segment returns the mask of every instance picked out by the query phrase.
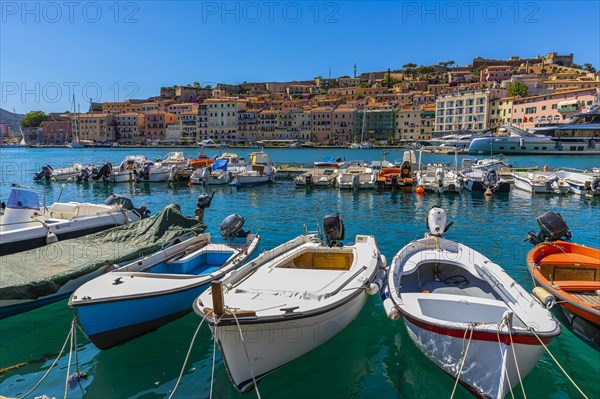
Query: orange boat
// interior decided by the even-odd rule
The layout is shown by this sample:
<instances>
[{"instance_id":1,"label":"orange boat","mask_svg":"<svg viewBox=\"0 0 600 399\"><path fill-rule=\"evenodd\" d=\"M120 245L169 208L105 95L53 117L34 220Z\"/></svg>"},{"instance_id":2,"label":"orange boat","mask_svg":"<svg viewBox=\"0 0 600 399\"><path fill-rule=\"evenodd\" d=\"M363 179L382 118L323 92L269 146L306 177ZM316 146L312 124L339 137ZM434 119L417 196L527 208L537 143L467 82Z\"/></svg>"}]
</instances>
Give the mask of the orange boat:
<instances>
[{"instance_id":1,"label":"orange boat","mask_svg":"<svg viewBox=\"0 0 600 399\"><path fill-rule=\"evenodd\" d=\"M405 160L400 167L382 167L379 172L376 182L376 186L378 189L405 190L411 190L414 184L411 163Z\"/></svg>"},{"instance_id":2,"label":"orange boat","mask_svg":"<svg viewBox=\"0 0 600 399\"><path fill-rule=\"evenodd\" d=\"M536 218L541 230L537 235L533 232L529 232L529 241L537 245L529 253L527 257L527 265L536 286L543 289L536 288L533 293L538 299L549 307L558 304L562 312L558 314L564 323L568 327L579 337L595 349L600 350L600 250L568 242L572 235L559 213L547 212Z\"/></svg>"},{"instance_id":3,"label":"orange boat","mask_svg":"<svg viewBox=\"0 0 600 399\"><path fill-rule=\"evenodd\" d=\"M214 162L214 160L208 157L208 155L201 153L199 153L197 159L190 159L188 162L188 166L194 169L196 169L211 166Z\"/></svg>"}]
</instances>

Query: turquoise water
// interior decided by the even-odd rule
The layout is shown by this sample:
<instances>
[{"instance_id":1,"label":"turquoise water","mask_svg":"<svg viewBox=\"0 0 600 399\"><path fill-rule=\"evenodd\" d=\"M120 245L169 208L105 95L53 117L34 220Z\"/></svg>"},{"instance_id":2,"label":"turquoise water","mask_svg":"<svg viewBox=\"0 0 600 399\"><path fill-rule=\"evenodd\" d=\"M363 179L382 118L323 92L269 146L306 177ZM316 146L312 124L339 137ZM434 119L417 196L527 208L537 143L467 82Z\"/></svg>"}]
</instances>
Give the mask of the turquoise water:
<instances>
[{"instance_id":1,"label":"turquoise water","mask_svg":"<svg viewBox=\"0 0 600 399\"><path fill-rule=\"evenodd\" d=\"M335 189L307 191L295 188L291 181L280 181L273 185L252 188L208 187L208 193L215 191L215 198L204 219L210 230L217 235L218 223L230 213L241 213L246 219L246 228L259 232L263 238L258 252L271 248L302 233L304 224L313 231L326 213L339 212L344 216L347 242L356 234L373 234L388 262L402 246L424 234L426 213L434 205L444 206L454 224L447 236L480 251L505 268L509 274L528 289L533 287L525 265L525 257L531 245L522 241L529 229L536 229L535 216L547 210L560 211L574 233L574 242L598 247L600 243L600 198L582 198L572 195L563 196L529 195L520 191L488 198L468 192L444 196L429 194L419 197L412 193L341 192ZM421 354L410 340L401 321L391 321L384 315L379 297L371 297L357 320L325 345L269 375L259 385L262 397L315 398L336 397L427 398L450 397L454 381ZM79 368L90 376L68 392L70 398L163 398L172 390L199 319L195 314L190 314L152 333L107 351L100 351L79 334ZM0 369L28 361L26 366L0 374L0 394L11 397L22 395L38 381L57 355L69 329L72 315L65 300L52 305L0 321ZM154 158L165 155L167 149L0 149L0 198L5 201L11 182L33 186L31 175L47 162L56 167L69 165L76 161L86 164L109 161L116 165L126 155L141 154ZM136 206L145 205L155 213L168 203L179 203L186 214L193 215L196 197L205 190L198 186L170 187L165 183L119 184L67 183L64 188L55 184L35 184L46 191L48 200L100 202L113 193L130 195ZM550 350L589 397L600 397L600 353L589 348L564 328L563 334L551 343ZM195 345L176 397L203 398L209 397L213 347L208 328L203 327ZM578 393L548 355L544 356L523 383L529 398L557 398L578 397ZM381 160L381 150L283 150L266 150L277 164L307 165L328 155L349 159ZM523 157L509 157L511 163L520 167L540 165L589 168L600 165L600 157ZM34 394L62 397L68 359L67 353ZM231 385L217 348L213 394L217 397L243 397ZM453 156L423 155L425 161L453 162ZM469 393L459 385L456 397L470 397ZM402 159L402 152L391 152L387 160ZM186 156L196 155L196 150L184 149ZM246 156L251 150L233 151ZM523 397L518 387L514 396Z\"/></svg>"}]
</instances>

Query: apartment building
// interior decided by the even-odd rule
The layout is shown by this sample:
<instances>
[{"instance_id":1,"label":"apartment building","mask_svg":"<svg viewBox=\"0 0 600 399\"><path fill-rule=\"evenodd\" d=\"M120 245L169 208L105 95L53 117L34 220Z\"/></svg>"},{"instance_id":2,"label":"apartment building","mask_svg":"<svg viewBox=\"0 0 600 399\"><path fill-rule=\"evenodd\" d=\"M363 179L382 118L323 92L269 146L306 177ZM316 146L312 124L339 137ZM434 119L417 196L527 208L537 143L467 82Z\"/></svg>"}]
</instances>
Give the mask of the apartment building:
<instances>
[{"instance_id":1,"label":"apartment building","mask_svg":"<svg viewBox=\"0 0 600 399\"><path fill-rule=\"evenodd\" d=\"M145 141L160 142L165 140L168 127L170 125L177 124L177 117L175 114L164 112L149 112L145 114Z\"/></svg>"},{"instance_id":2,"label":"apartment building","mask_svg":"<svg viewBox=\"0 0 600 399\"><path fill-rule=\"evenodd\" d=\"M122 141L130 144L143 142L145 134L145 115L136 113L122 113L114 116L114 127L115 141Z\"/></svg>"},{"instance_id":3,"label":"apartment building","mask_svg":"<svg viewBox=\"0 0 600 399\"><path fill-rule=\"evenodd\" d=\"M206 138L225 143L234 143L236 144L240 142L237 136L239 113L246 108L245 102L240 101L236 98L230 97L228 98L212 98L206 100L207 134Z\"/></svg>"},{"instance_id":4,"label":"apartment building","mask_svg":"<svg viewBox=\"0 0 600 399\"><path fill-rule=\"evenodd\" d=\"M499 88L490 88L481 90L456 91L439 95L436 101L436 117L435 130L448 132L455 131L482 131L488 128L489 108L489 104L490 100L506 96L508 90Z\"/></svg>"},{"instance_id":5,"label":"apartment building","mask_svg":"<svg viewBox=\"0 0 600 399\"><path fill-rule=\"evenodd\" d=\"M395 124L396 130L395 139L398 140L408 141L413 140L430 140L435 126L435 106L432 105L428 107L415 106L400 108L396 109Z\"/></svg>"},{"instance_id":6,"label":"apartment building","mask_svg":"<svg viewBox=\"0 0 600 399\"><path fill-rule=\"evenodd\" d=\"M75 122L73 123L74 129L77 133L79 140L87 140L105 142L114 140L114 117L115 116L103 113L91 113L89 114L78 114Z\"/></svg>"},{"instance_id":7,"label":"apartment building","mask_svg":"<svg viewBox=\"0 0 600 399\"><path fill-rule=\"evenodd\" d=\"M331 119L333 108L331 107L317 107L312 109L311 110L311 141L321 143L325 143L329 142L332 138L331 131Z\"/></svg>"},{"instance_id":8,"label":"apartment building","mask_svg":"<svg viewBox=\"0 0 600 399\"><path fill-rule=\"evenodd\" d=\"M355 141L354 134L354 120L356 111L355 107L340 105L332 112L331 123L332 123L331 130L333 139L336 143L343 144Z\"/></svg>"},{"instance_id":9,"label":"apartment building","mask_svg":"<svg viewBox=\"0 0 600 399\"><path fill-rule=\"evenodd\" d=\"M377 105L372 105L355 111L354 129L353 131L355 139L360 138L361 141L376 141L380 142L384 141L393 140L395 136L395 111L393 107L389 107Z\"/></svg>"}]
</instances>

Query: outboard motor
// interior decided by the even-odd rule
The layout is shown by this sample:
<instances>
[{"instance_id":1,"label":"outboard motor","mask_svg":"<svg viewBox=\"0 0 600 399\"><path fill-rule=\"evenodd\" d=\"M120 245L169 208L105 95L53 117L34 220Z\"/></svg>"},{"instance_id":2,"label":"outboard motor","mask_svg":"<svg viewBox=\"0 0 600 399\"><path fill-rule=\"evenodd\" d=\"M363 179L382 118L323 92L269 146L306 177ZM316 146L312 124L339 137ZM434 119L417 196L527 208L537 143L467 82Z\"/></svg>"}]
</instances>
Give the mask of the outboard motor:
<instances>
[{"instance_id":1,"label":"outboard motor","mask_svg":"<svg viewBox=\"0 0 600 399\"><path fill-rule=\"evenodd\" d=\"M572 238L572 234L562 216L558 213L548 211L537 217L536 220L541 230L536 235L534 231L528 232L528 240L535 245L545 242L551 242L563 239L567 241Z\"/></svg>"},{"instance_id":2,"label":"outboard motor","mask_svg":"<svg viewBox=\"0 0 600 399\"><path fill-rule=\"evenodd\" d=\"M428 214L427 221L426 225L432 236L442 236L443 233L448 230L451 224L447 225L447 218L445 210L441 208L437 207L433 207Z\"/></svg>"},{"instance_id":3,"label":"outboard motor","mask_svg":"<svg viewBox=\"0 0 600 399\"><path fill-rule=\"evenodd\" d=\"M358 174L354 174L352 177L352 187L354 190L358 190L360 187L360 175Z\"/></svg>"},{"instance_id":4,"label":"outboard motor","mask_svg":"<svg viewBox=\"0 0 600 399\"><path fill-rule=\"evenodd\" d=\"M34 181L40 181L38 180L44 179L47 181L51 180L52 175L53 173L53 169L50 165L46 164L42 168L39 172L34 175Z\"/></svg>"},{"instance_id":5,"label":"outboard motor","mask_svg":"<svg viewBox=\"0 0 600 399\"><path fill-rule=\"evenodd\" d=\"M593 180L591 186L591 188L592 192L596 193L600 193L600 176L596 176Z\"/></svg>"},{"instance_id":6,"label":"outboard motor","mask_svg":"<svg viewBox=\"0 0 600 399\"><path fill-rule=\"evenodd\" d=\"M550 188L556 193L560 193L560 189L558 185L559 178L555 175L551 175L544 182L546 186Z\"/></svg>"},{"instance_id":7,"label":"outboard motor","mask_svg":"<svg viewBox=\"0 0 600 399\"><path fill-rule=\"evenodd\" d=\"M87 167L83 169L77 177L76 181L78 182L85 181L87 182L91 176L92 173Z\"/></svg>"},{"instance_id":8,"label":"outboard motor","mask_svg":"<svg viewBox=\"0 0 600 399\"><path fill-rule=\"evenodd\" d=\"M249 231L244 231L242 228L245 222L244 218L238 214L232 214L227 217L220 223L219 228L221 234L223 239L242 238L248 237Z\"/></svg>"},{"instance_id":9,"label":"outboard motor","mask_svg":"<svg viewBox=\"0 0 600 399\"><path fill-rule=\"evenodd\" d=\"M439 187L443 186L444 174L443 169L441 168L436 168L435 175L436 181Z\"/></svg>"},{"instance_id":10,"label":"outboard motor","mask_svg":"<svg viewBox=\"0 0 600 399\"><path fill-rule=\"evenodd\" d=\"M334 214L330 214L325 216L323 220L324 235L325 237L327 246L331 247L336 246L342 246L341 240L344 240L345 228L342 219L341 215L338 213Z\"/></svg>"},{"instance_id":11,"label":"outboard motor","mask_svg":"<svg viewBox=\"0 0 600 399\"><path fill-rule=\"evenodd\" d=\"M135 212L139 215L142 220L150 215L150 210L143 206L139 208L135 208L131 199L127 197L117 194L113 194L106 199L104 203L106 205L120 205L122 209Z\"/></svg>"},{"instance_id":12,"label":"outboard motor","mask_svg":"<svg viewBox=\"0 0 600 399\"><path fill-rule=\"evenodd\" d=\"M312 187L313 185L313 175L309 173L305 177L305 185L308 187Z\"/></svg>"},{"instance_id":13,"label":"outboard motor","mask_svg":"<svg viewBox=\"0 0 600 399\"><path fill-rule=\"evenodd\" d=\"M149 179L150 171L151 164L147 163L145 163L142 168L142 170L138 177L141 179L146 180L148 180Z\"/></svg>"},{"instance_id":14,"label":"outboard motor","mask_svg":"<svg viewBox=\"0 0 600 399\"><path fill-rule=\"evenodd\" d=\"M400 168L401 168L401 175L403 178L407 178L412 177L412 166L410 162L408 161L403 161Z\"/></svg>"},{"instance_id":15,"label":"outboard motor","mask_svg":"<svg viewBox=\"0 0 600 399\"><path fill-rule=\"evenodd\" d=\"M398 189L400 185L399 182L399 177L397 174L393 174L391 177L391 185L392 189Z\"/></svg>"},{"instance_id":16,"label":"outboard motor","mask_svg":"<svg viewBox=\"0 0 600 399\"><path fill-rule=\"evenodd\" d=\"M493 169L487 172L486 177L488 187L494 187L496 186L498 182L498 178L497 171Z\"/></svg>"},{"instance_id":17,"label":"outboard motor","mask_svg":"<svg viewBox=\"0 0 600 399\"><path fill-rule=\"evenodd\" d=\"M209 196L205 194L198 196L197 201L196 207L199 209L205 209L210 207L213 198L215 193L213 192L211 196Z\"/></svg>"},{"instance_id":18,"label":"outboard motor","mask_svg":"<svg viewBox=\"0 0 600 399\"><path fill-rule=\"evenodd\" d=\"M105 181L109 178L112 172L112 165L111 163L107 163L103 165L102 166L102 167L94 173L94 171L92 171L92 179L97 180L101 178Z\"/></svg>"}]
</instances>

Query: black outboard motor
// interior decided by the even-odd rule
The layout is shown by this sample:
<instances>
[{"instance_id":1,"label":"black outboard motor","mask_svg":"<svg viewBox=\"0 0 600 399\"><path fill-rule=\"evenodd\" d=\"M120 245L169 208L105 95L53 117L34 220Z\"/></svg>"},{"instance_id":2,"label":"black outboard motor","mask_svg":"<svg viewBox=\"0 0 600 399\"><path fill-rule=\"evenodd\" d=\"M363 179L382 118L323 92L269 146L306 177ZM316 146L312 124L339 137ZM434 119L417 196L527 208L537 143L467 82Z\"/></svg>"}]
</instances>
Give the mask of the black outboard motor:
<instances>
[{"instance_id":1,"label":"black outboard motor","mask_svg":"<svg viewBox=\"0 0 600 399\"><path fill-rule=\"evenodd\" d=\"M324 235L325 237L327 246L331 247L336 246L342 246L341 240L345 239L344 238L345 230L341 215L338 213L334 214L330 214L325 216L323 220Z\"/></svg>"},{"instance_id":2,"label":"black outboard motor","mask_svg":"<svg viewBox=\"0 0 600 399\"><path fill-rule=\"evenodd\" d=\"M244 218L238 214L232 214L227 217L220 223L219 228L221 234L223 239L242 238L248 237L249 231L244 231L242 228L245 222Z\"/></svg>"},{"instance_id":3,"label":"black outboard motor","mask_svg":"<svg viewBox=\"0 0 600 399\"><path fill-rule=\"evenodd\" d=\"M53 172L53 168L49 165L47 164L43 166L41 170L34 175L34 181L38 181L44 178L47 182L51 179Z\"/></svg>"},{"instance_id":4,"label":"black outboard motor","mask_svg":"<svg viewBox=\"0 0 600 399\"><path fill-rule=\"evenodd\" d=\"M148 180L149 178L151 164L147 163L145 163L142 168L142 170L140 174L139 173L139 178L144 180Z\"/></svg>"},{"instance_id":5,"label":"black outboard motor","mask_svg":"<svg viewBox=\"0 0 600 399\"><path fill-rule=\"evenodd\" d=\"M591 188L592 192L599 193L600 193L600 178L599 176L595 176L591 184Z\"/></svg>"},{"instance_id":6,"label":"black outboard motor","mask_svg":"<svg viewBox=\"0 0 600 399\"><path fill-rule=\"evenodd\" d=\"M77 177L76 181L78 182L85 181L87 182L91 176L92 173L87 167L83 169Z\"/></svg>"},{"instance_id":7,"label":"black outboard motor","mask_svg":"<svg viewBox=\"0 0 600 399\"><path fill-rule=\"evenodd\" d=\"M312 187L314 183L313 180L313 175L309 173L305 177L305 185L308 187Z\"/></svg>"},{"instance_id":8,"label":"black outboard motor","mask_svg":"<svg viewBox=\"0 0 600 399\"><path fill-rule=\"evenodd\" d=\"M211 196L209 196L205 194L198 196L197 201L196 207L199 209L205 209L210 207L213 198L215 193L213 192Z\"/></svg>"},{"instance_id":9,"label":"black outboard motor","mask_svg":"<svg viewBox=\"0 0 600 399\"><path fill-rule=\"evenodd\" d=\"M122 209L135 212L139 215L142 220L150 215L150 210L143 206L139 208L135 208L131 199L127 197L117 194L113 194L106 199L104 203L106 205L120 205Z\"/></svg>"},{"instance_id":10,"label":"black outboard motor","mask_svg":"<svg viewBox=\"0 0 600 399\"><path fill-rule=\"evenodd\" d=\"M541 230L536 235L534 231L528 232L528 240L535 245L545 242L551 242L563 239L568 241L572 238L572 234L562 216L558 213L548 211L537 217L536 220Z\"/></svg>"},{"instance_id":11,"label":"black outboard motor","mask_svg":"<svg viewBox=\"0 0 600 399\"><path fill-rule=\"evenodd\" d=\"M110 163L106 163L98 170L94 171L93 169L91 176L93 180L98 180L101 178L105 181L109 179L111 172L112 174L112 164Z\"/></svg>"},{"instance_id":12,"label":"black outboard motor","mask_svg":"<svg viewBox=\"0 0 600 399\"><path fill-rule=\"evenodd\" d=\"M412 177L412 166L410 162L408 161L403 161L400 168L401 168L401 176L404 178L408 178Z\"/></svg>"},{"instance_id":13,"label":"black outboard motor","mask_svg":"<svg viewBox=\"0 0 600 399\"><path fill-rule=\"evenodd\" d=\"M399 189L400 186L399 181L399 177L397 174L393 174L391 177L391 185L392 189Z\"/></svg>"}]
</instances>

